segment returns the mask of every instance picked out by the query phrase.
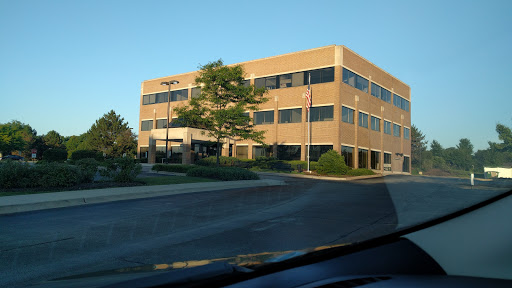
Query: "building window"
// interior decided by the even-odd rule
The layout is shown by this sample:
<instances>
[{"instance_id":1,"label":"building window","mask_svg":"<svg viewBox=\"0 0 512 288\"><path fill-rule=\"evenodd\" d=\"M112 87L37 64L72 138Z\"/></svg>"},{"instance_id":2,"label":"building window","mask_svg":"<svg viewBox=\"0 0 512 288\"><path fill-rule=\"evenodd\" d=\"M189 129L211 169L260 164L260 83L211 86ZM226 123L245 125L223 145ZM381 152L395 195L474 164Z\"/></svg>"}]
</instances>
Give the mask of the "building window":
<instances>
[{"instance_id":1,"label":"building window","mask_svg":"<svg viewBox=\"0 0 512 288\"><path fill-rule=\"evenodd\" d=\"M359 126L366 128L368 128L368 114L367 114L360 112L359 113Z\"/></svg>"},{"instance_id":2,"label":"building window","mask_svg":"<svg viewBox=\"0 0 512 288\"><path fill-rule=\"evenodd\" d=\"M321 155L327 152L328 151L333 149L333 146L331 145L311 145L310 154L310 160L313 161L318 161ZM308 148L306 144L306 149ZM307 153L306 151L306 155L307 157Z\"/></svg>"},{"instance_id":3,"label":"building window","mask_svg":"<svg viewBox=\"0 0 512 288\"><path fill-rule=\"evenodd\" d=\"M248 146L236 146L236 158L239 159L248 159Z\"/></svg>"},{"instance_id":4,"label":"building window","mask_svg":"<svg viewBox=\"0 0 512 288\"><path fill-rule=\"evenodd\" d=\"M283 124L286 123L298 123L302 122L302 110L301 108L298 108L294 109L278 110L279 116L279 123Z\"/></svg>"},{"instance_id":5,"label":"building window","mask_svg":"<svg viewBox=\"0 0 512 288\"><path fill-rule=\"evenodd\" d=\"M326 121L332 121L333 119L333 106L321 106L319 107L311 107L310 110L310 118L311 122Z\"/></svg>"},{"instance_id":6,"label":"building window","mask_svg":"<svg viewBox=\"0 0 512 288\"><path fill-rule=\"evenodd\" d=\"M148 120L144 121L141 121L141 131L150 131L153 127L153 120Z\"/></svg>"},{"instance_id":7,"label":"building window","mask_svg":"<svg viewBox=\"0 0 512 288\"><path fill-rule=\"evenodd\" d=\"M384 171L391 171L391 154L389 153L384 153Z\"/></svg>"},{"instance_id":8,"label":"building window","mask_svg":"<svg viewBox=\"0 0 512 288\"><path fill-rule=\"evenodd\" d=\"M410 130L409 128L405 128L404 126L404 139L410 139Z\"/></svg>"},{"instance_id":9,"label":"building window","mask_svg":"<svg viewBox=\"0 0 512 288\"><path fill-rule=\"evenodd\" d=\"M344 158L345 164L350 167L353 167L353 152L354 148L352 147L345 146L341 146L341 154Z\"/></svg>"},{"instance_id":10,"label":"building window","mask_svg":"<svg viewBox=\"0 0 512 288\"><path fill-rule=\"evenodd\" d=\"M395 106L399 108L408 112L409 112L409 101L395 94L393 94L393 102L394 106Z\"/></svg>"},{"instance_id":11,"label":"building window","mask_svg":"<svg viewBox=\"0 0 512 288\"><path fill-rule=\"evenodd\" d=\"M299 145L278 145L277 150L277 158L280 160L300 160L301 156L301 146Z\"/></svg>"},{"instance_id":12,"label":"building window","mask_svg":"<svg viewBox=\"0 0 512 288\"><path fill-rule=\"evenodd\" d=\"M183 101L188 100L188 89L183 89L181 90L171 91L171 102L179 101Z\"/></svg>"},{"instance_id":13,"label":"building window","mask_svg":"<svg viewBox=\"0 0 512 288\"><path fill-rule=\"evenodd\" d=\"M191 89L191 98L198 98L200 95L201 91L201 87L195 87Z\"/></svg>"},{"instance_id":14,"label":"building window","mask_svg":"<svg viewBox=\"0 0 512 288\"><path fill-rule=\"evenodd\" d=\"M409 165L409 157L405 156L404 155L403 164L403 172L410 172Z\"/></svg>"},{"instance_id":15,"label":"building window","mask_svg":"<svg viewBox=\"0 0 512 288\"><path fill-rule=\"evenodd\" d=\"M343 82L362 91L367 93L368 91L368 80L356 74L351 71L344 68L343 69Z\"/></svg>"},{"instance_id":16,"label":"building window","mask_svg":"<svg viewBox=\"0 0 512 288\"><path fill-rule=\"evenodd\" d=\"M376 151L371 151L371 169L379 170L381 169L380 164L380 152Z\"/></svg>"},{"instance_id":17,"label":"building window","mask_svg":"<svg viewBox=\"0 0 512 288\"><path fill-rule=\"evenodd\" d=\"M387 134L391 135L391 122L387 121L384 120L384 133Z\"/></svg>"},{"instance_id":18,"label":"building window","mask_svg":"<svg viewBox=\"0 0 512 288\"><path fill-rule=\"evenodd\" d=\"M358 151L358 168L367 168L368 160L368 150L359 148Z\"/></svg>"},{"instance_id":19,"label":"building window","mask_svg":"<svg viewBox=\"0 0 512 288\"><path fill-rule=\"evenodd\" d=\"M393 135L396 137L400 137L400 125L394 124L393 125Z\"/></svg>"},{"instance_id":20,"label":"building window","mask_svg":"<svg viewBox=\"0 0 512 288\"><path fill-rule=\"evenodd\" d=\"M380 131L380 119L376 117L372 116L371 117L371 129L375 131Z\"/></svg>"},{"instance_id":21,"label":"building window","mask_svg":"<svg viewBox=\"0 0 512 288\"><path fill-rule=\"evenodd\" d=\"M244 81L243 79L242 85L245 87L249 87L250 85L250 79L245 79Z\"/></svg>"},{"instance_id":22,"label":"building window","mask_svg":"<svg viewBox=\"0 0 512 288\"><path fill-rule=\"evenodd\" d=\"M148 158L148 155L149 147L140 147L139 158L139 159Z\"/></svg>"},{"instance_id":23,"label":"building window","mask_svg":"<svg viewBox=\"0 0 512 288\"><path fill-rule=\"evenodd\" d=\"M354 122L354 118L353 113L354 115L354 110L350 108L343 106L342 107L342 121L344 122L353 124Z\"/></svg>"},{"instance_id":24,"label":"building window","mask_svg":"<svg viewBox=\"0 0 512 288\"><path fill-rule=\"evenodd\" d=\"M272 110L270 111L266 111L254 112L254 121L253 119L254 125L258 125L273 124L274 122L274 111Z\"/></svg>"},{"instance_id":25,"label":"building window","mask_svg":"<svg viewBox=\"0 0 512 288\"><path fill-rule=\"evenodd\" d=\"M374 83L372 83L371 88L371 95L372 95L388 103L391 103L391 92L388 90Z\"/></svg>"},{"instance_id":26,"label":"building window","mask_svg":"<svg viewBox=\"0 0 512 288\"><path fill-rule=\"evenodd\" d=\"M272 157L273 153L272 152L272 146L265 147L261 146L253 146L252 148L253 150L252 159L256 159L256 157Z\"/></svg>"},{"instance_id":27,"label":"building window","mask_svg":"<svg viewBox=\"0 0 512 288\"><path fill-rule=\"evenodd\" d=\"M311 73L311 84L325 83L334 81L334 67L329 67L331 68L327 68L309 71L307 72ZM307 83L307 82L308 81L304 82Z\"/></svg>"},{"instance_id":28,"label":"building window","mask_svg":"<svg viewBox=\"0 0 512 288\"><path fill-rule=\"evenodd\" d=\"M157 122L156 129L162 129L167 128L166 122L167 124L167 119L157 119Z\"/></svg>"},{"instance_id":29,"label":"building window","mask_svg":"<svg viewBox=\"0 0 512 288\"><path fill-rule=\"evenodd\" d=\"M311 73L311 84L325 83L334 81L334 67L305 71L288 74L284 74L260 78L256 78L254 81L256 88L262 88L264 87L269 90L274 89L293 87L307 85L308 81L309 73Z\"/></svg>"}]
</instances>

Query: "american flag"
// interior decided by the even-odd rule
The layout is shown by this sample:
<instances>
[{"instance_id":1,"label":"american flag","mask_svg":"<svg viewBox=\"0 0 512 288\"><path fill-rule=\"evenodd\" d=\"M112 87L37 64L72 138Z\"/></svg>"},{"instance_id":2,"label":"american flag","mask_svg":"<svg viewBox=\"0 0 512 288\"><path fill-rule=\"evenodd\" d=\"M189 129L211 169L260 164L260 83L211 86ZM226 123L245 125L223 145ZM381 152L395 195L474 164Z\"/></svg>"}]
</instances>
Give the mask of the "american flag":
<instances>
[{"instance_id":1,"label":"american flag","mask_svg":"<svg viewBox=\"0 0 512 288\"><path fill-rule=\"evenodd\" d=\"M306 92L306 96L305 94L306 100L307 101L306 104L307 110L308 112L312 104L311 97L310 89L309 86Z\"/></svg>"}]
</instances>

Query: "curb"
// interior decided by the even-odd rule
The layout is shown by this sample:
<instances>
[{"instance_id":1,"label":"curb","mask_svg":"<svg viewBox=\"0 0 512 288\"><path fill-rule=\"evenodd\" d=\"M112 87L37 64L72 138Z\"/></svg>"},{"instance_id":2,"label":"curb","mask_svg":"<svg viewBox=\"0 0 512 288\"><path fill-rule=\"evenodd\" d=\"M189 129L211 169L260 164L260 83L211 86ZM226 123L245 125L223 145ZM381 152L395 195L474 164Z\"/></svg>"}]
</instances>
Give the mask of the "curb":
<instances>
[{"instance_id":1,"label":"curb","mask_svg":"<svg viewBox=\"0 0 512 288\"><path fill-rule=\"evenodd\" d=\"M315 179L331 181L347 181L360 180L376 178L381 178L385 176L385 175L380 174L370 175L359 176L347 177L340 178L342 177L334 177L313 175L295 174L276 173L270 172L255 172L259 175L268 175L282 177L307 178L305 179Z\"/></svg>"},{"instance_id":2,"label":"curb","mask_svg":"<svg viewBox=\"0 0 512 288\"><path fill-rule=\"evenodd\" d=\"M48 193L1 197L2 203L0 203L0 215L32 211L67 207L110 202L128 200L183 194L221 190L246 188L276 186L286 185L283 181L267 179L261 180L253 180L235 181L215 182L215 186L210 182L148 186L124 187L102 189L90 190L82 190Z\"/></svg>"}]
</instances>

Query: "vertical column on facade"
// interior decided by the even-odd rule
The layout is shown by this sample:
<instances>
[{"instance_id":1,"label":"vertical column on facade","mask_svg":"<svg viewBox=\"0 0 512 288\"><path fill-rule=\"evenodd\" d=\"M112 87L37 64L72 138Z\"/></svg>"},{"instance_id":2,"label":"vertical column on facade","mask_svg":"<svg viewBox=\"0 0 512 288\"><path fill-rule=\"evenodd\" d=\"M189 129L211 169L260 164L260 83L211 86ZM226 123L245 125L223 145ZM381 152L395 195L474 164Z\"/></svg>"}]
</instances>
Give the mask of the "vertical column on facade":
<instances>
[{"instance_id":1,"label":"vertical column on facade","mask_svg":"<svg viewBox=\"0 0 512 288\"><path fill-rule=\"evenodd\" d=\"M355 97L355 104L354 119L355 117L354 124L354 128L355 133L354 138L354 151L353 155L354 161L354 168L359 168L358 163L359 163L359 159L358 136L358 134L359 112L358 114L359 109L358 106L359 98L356 94Z\"/></svg>"},{"instance_id":2,"label":"vertical column on facade","mask_svg":"<svg viewBox=\"0 0 512 288\"><path fill-rule=\"evenodd\" d=\"M156 129L157 122L156 119L156 109L154 109L153 114L152 129Z\"/></svg>"},{"instance_id":3,"label":"vertical column on facade","mask_svg":"<svg viewBox=\"0 0 512 288\"><path fill-rule=\"evenodd\" d=\"M182 159L182 164L187 165L191 164L192 162L191 148L192 138L192 134L191 134L187 131L186 130L183 134L183 140Z\"/></svg>"},{"instance_id":4,"label":"vertical column on facade","mask_svg":"<svg viewBox=\"0 0 512 288\"><path fill-rule=\"evenodd\" d=\"M155 163L156 159L156 139L155 141L150 133L148 141L149 148L148 146L148 163L153 164Z\"/></svg>"},{"instance_id":5,"label":"vertical column on facade","mask_svg":"<svg viewBox=\"0 0 512 288\"><path fill-rule=\"evenodd\" d=\"M221 155L223 156L227 156L225 157L229 156L229 147L231 143L231 139L229 138L225 138L224 141L224 145L222 146Z\"/></svg>"},{"instance_id":6,"label":"vertical column on facade","mask_svg":"<svg viewBox=\"0 0 512 288\"><path fill-rule=\"evenodd\" d=\"M308 125L307 120L307 110L305 102L305 93L303 93L302 96L303 101L302 102L302 118L301 133L302 137L301 146L301 161L307 161L306 156L306 152L307 134L307 130L308 132L306 125Z\"/></svg>"},{"instance_id":7,"label":"vertical column on facade","mask_svg":"<svg viewBox=\"0 0 512 288\"><path fill-rule=\"evenodd\" d=\"M253 159L253 151L252 146L253 148L253 142L252 140L248 140L248 159Z\"/></svg>"},{"instance_id":8,"label":"vertical column on facade","mask_svg":"<svg viewBox=\"0 0 512 288\"><path fill-rule=\"evenodd\" d=\"M404 116L405 115L401 114L400 125L401 123L400 143L400 152L402 156L402 170L401 170L403 173L403 160L405 159L403 146L404 144Z\"/></svg>"},{"instance_id":9,"label":"vertical column on facade","mask_svg":"<svg viewBox=\"0 0 512 288\"><path fill-rule=\"evenodd\" d=\"M336 96L334 100L333 117L334 122L337 128L334 135L333 144L333 150L341 154L341 131L340 133L341 125L341 90L340 85L337 86L335 93ZM335 83L341 83L341 66L335 66Z\"/></svg>"},{"instance_id":10,"label":"vertical column on facade","mask_svg":"<svg viewBox=\"0 0 512 288\"><path fill-rule=\"evenodd\" d=\"M381 165L380 164L381 169L380 169L382 174L384 171L384 110L385 110L384 106L381 106L381 112L380 114L381 118L380 123L381 121L380 130L380 143L381 141L380 147L381 153L380 157L380 161Z\"/></svg>"},{"instance_id":11,"label":"vertical column on facade","mask_svg":"<svg viewBox=\"0 0 512 288\"><path fill-rule=\"evenodd\" d=\"M272 153L273 157L277 157L277 145L278 141L279 113L279 96L275 96L274 99L274 122L275 134L273 138L273 143L270 145L273 145L269 148L272 149Z\"/></svg>"}]
</instances>

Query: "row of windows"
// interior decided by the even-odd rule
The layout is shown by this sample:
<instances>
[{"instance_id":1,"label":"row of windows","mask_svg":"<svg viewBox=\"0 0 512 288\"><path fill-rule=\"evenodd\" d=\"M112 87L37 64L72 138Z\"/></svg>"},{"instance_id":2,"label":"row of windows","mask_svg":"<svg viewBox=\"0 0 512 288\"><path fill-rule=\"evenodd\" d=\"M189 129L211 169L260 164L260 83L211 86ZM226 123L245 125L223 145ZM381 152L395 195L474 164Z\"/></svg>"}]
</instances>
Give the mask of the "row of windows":
<instances>
[{"instance_id":1,"label":"row of windows","mask_svg":"<svg viewBox=\"0 0 512 288\"><path fill-rule=\"evenodd\" d=\"M319 107L312 107L310 110L310 118L311 122L326 121L333 121L334 107L332 106L321 106ZM302 108L296 108L294 109L286 109L278 111L278 120L280 124L291 123L302 123ZM253 113L254 117L254 125L274 124L274 110L269 111L262 111Z\"/></svg>"},{"instance_id":2,"label":"row of windows","mask_svg":"<svg viewBox=\"0 0 512 288\"><path fill-rule=\"evenodd\" d=\"M168 92L162 92L158 93L145 95L143 95L143 105L155 104L160 103L166 103L168 98ZM188 100L188 89L183 89L179 90L171 91L170 96L170 102L181 101ZM198 87L194 87L196 88L192 88L192 94L193 98L198 96L200 92L200 88Z\"/></svg>"},{"instance_id":3,"label":"row of windows","mask_svg":"<svg viewBox=\"0 0 512 288\"><path fill-rule=\"evenodd\" d=\"M368 94L368 85L369 81L355 73L347 69L343 68L343 82ZM371 95L372 95L388 103L391 103L391 95L392 93L388 90L372 82L371 89ZM397 107L409 112L409 101L400 96L393 94L393 104Z\"/></svg>"},{"instance_id":4,"label":"row of windows","mask_svg":"<svg viewBox=\"0 0 512 288\"><path fill-rule=\"evenodd\" d=\"M325 83L334 81L334 67L330 67L328 68L305 71L287 74L277 75L261 78L255 78L254 83L256 88L265 88L269 90L282 88L302 86L308 84L308 78L310 73L311 77L311 84Z\"/></svg>"},{"instance_id":5,"label":"row of windows","mask_svg":"<svg viewBox=\"0 0 512 288\"><path fill-rule=\"evenodd\" d=\"M368 80L347 69L343 68L343 82L349 85L366 93L368 93Z\"/></svg>"},{"instance_id":6,"label":"row of windows","mask_svg":"<svg viewBox=\"0 0 512 288\"><path fill-rule=\"evenodd\" d=\"M393 94L393 102L394 106L395 106L405 111L409 112L409 101L395 94Z\"/></svg>"},{"instance_id":7,"label":"row of windows","mask_svg":"<svg viewBox=\"0 0 512 288\"><path fill-rule=\"evenodd\" d=\"M391 103L391 92L388 90L374 83L372 83L371 90L371 95L376 97L388 103Z\"/></svg>"},{"instance_id":8,"label":"row of windows","mask_svg":"<svg viewBox=\"0 0 512 288\"><path fill-rule=\"evenodd\" d=\"M354 148L347 146L341 146L341 153L344 158L345 162L347 166L354 167L353 158ZM372 150L370 153L370 169L379 170L381 169L381 157L380 159L381 152ZM358 150L358 168L367 168L368 160L368 150L360 148ZM384 153L384 167L383 167L385 171L391 171L391 163L392 155L389 153ZM403 172L409 172L409 157L404 155L403 164Z\"/></svg>"},{"instance_id":9,"label":"row of windows","mask_svg":"<svg viewBox=\"0 0 512 288\"><path fill-rule=\"evenodd\" d=\"M348 107L342 106L342 121L348 123L353 124L354 122L353 118L354 110ZM368 128L368 114L359 111L359 126L366 128ZM375 131L380 131L380 119L371 115L371 129ZM384 120L384 133L391 135L391 122ZM397 124L393 124L393 135L400 138L400 130L401 126ZM404 139L410 139L410 129L404 127Z\"/></svg>"}]
</instances>

